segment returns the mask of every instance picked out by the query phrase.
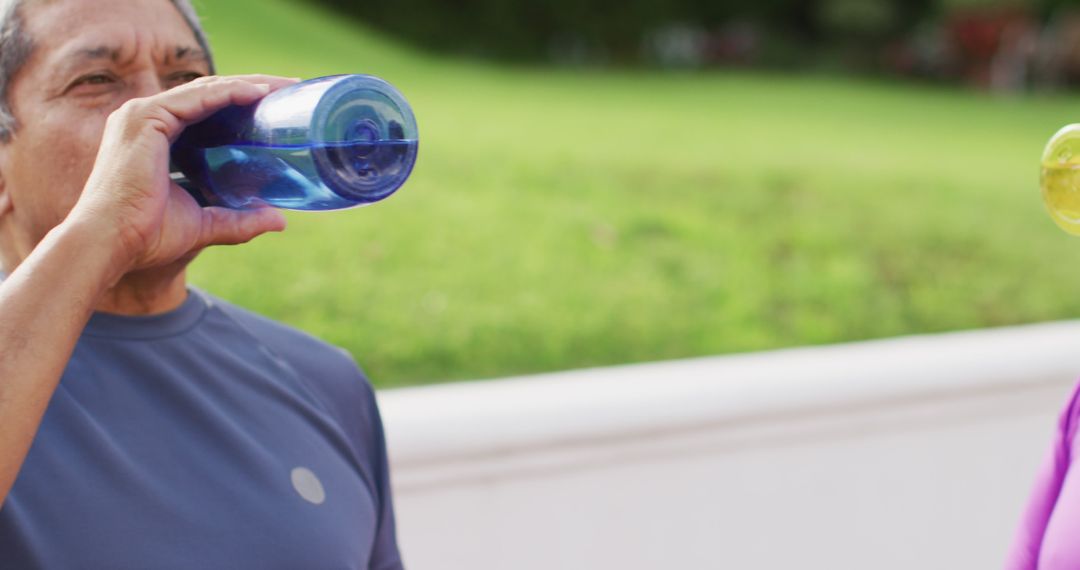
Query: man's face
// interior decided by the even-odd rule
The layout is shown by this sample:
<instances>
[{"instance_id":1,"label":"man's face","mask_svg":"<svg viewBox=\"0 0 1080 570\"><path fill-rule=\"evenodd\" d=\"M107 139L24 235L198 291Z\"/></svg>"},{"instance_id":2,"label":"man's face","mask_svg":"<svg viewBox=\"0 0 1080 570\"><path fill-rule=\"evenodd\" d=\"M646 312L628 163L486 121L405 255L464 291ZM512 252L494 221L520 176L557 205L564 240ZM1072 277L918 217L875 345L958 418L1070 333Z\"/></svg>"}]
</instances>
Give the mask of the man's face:
<instances>
[{"instance_id":1,"label":"man's face","mask_svg":"<svg viewBox=\"0 0 1080 570\"><path fill-rule=\"evenodd\" d=\"M189 26L169 0L36 0L23 7L24 29L35 44L31 56L14 77L9 90L9 102L19 126L10 143L0 146L0 194L7 193L7 201L0 195L0 224L6 236L16 239L21 257L65 217L76 201L92 169L107 116L128 99L148 96L210 73L208 61Z\"/></svg>"}]
</instances>

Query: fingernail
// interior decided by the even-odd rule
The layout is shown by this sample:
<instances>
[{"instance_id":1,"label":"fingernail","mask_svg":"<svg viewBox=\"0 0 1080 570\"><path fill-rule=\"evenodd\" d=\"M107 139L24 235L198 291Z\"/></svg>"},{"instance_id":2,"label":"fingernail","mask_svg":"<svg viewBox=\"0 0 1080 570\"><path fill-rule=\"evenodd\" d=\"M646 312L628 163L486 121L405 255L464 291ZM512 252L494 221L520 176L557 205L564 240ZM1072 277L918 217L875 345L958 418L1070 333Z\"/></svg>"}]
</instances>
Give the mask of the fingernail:
<instances>
[{"instance_id":1,"label":"fingernail","mask_svg":"<svg viewBox=\"0 0 1080 570\"><path fill-rule=\"evenodd\" d=\"M269 93L270 89L270 85L268 84L256 84L257 88L264 93Z\"/></svg>"}]
</instances>

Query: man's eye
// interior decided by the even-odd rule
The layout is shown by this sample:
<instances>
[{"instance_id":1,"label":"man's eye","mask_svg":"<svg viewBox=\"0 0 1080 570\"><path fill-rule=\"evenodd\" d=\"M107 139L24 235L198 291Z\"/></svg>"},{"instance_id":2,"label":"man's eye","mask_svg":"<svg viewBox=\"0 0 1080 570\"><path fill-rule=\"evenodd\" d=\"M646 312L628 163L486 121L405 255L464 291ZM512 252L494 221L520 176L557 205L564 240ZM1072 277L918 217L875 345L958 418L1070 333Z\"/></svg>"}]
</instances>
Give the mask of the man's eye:
<instances>
[{"instance_id":1,"label":"man's eye","mask_svg":"<svg viewBox=\"0 0 1080 570\"><path fill-rule=\"evenodd\" d=\"M99 85L111 83L115 80L112 77L104 74L92 74L79 79L72 85L75 86L86 84L91 85Z\"/></svg>"},{"instance_id":2,"label":"man's eye","mask_svg":"<svg viewBox=\"0 0 1080 570\"><path fill-rule=\"evenodd\" d=\"M170 77L171 81L176 84L181 84L189 82L204 76L202 73L194 72L185 72L181 73L177 73Z\"/></svg>"}]
</instances>

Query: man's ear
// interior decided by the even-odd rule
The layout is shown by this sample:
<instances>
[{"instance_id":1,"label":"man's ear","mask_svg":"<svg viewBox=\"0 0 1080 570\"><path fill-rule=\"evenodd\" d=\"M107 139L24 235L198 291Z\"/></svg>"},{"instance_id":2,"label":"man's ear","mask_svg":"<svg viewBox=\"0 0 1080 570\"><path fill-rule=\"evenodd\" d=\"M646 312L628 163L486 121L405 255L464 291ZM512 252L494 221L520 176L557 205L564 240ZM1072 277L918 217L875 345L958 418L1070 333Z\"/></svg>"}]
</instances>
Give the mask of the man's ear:
<instances>
[{"instance_id":1,"label":"man's ear","mask_svg":"<svg viewBox=\"0 0 1080 570\"><path fill-rule=\"evenodd\" d=\"M0 218L8 214L13 210L14 206L11 192L6 183L6 175L11 157L10 154L10 140L0 140Z\"/></svg>"},{"instance_id":2,"label":"man's ear","mask_svg":"<svg viewBox=\"0 0 1080 570\"><path fill-rule=\"evenodd\" d=\"M12 208L12 202L10 193L7 188L5 180L2 173L0 173L0 217L2 217L10 212Z\"/></svg>"}]
</instances>

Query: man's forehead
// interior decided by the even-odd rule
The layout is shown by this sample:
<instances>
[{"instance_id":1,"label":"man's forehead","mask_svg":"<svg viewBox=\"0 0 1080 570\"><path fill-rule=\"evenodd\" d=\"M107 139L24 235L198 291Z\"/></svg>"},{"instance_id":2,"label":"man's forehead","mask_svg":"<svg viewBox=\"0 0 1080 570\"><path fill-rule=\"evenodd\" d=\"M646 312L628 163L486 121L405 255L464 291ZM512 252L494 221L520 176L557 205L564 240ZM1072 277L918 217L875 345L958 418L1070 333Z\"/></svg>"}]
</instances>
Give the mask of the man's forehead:
<instances>
[{"instance_id":1,"label":"man's forehead","mask_svg":"<svg viewBox=\"0 0 1080 570\"><path fill-rule=\"evenodd\" d=\"M133 51L153 50L155 56L162 59L209 58L199 46L192 29L170 0L33 0L26 3L21 11L22 18L36 49L41 49L60 59L86 58L101 59L119 59Z\"/></svg>"}]
</instances>

